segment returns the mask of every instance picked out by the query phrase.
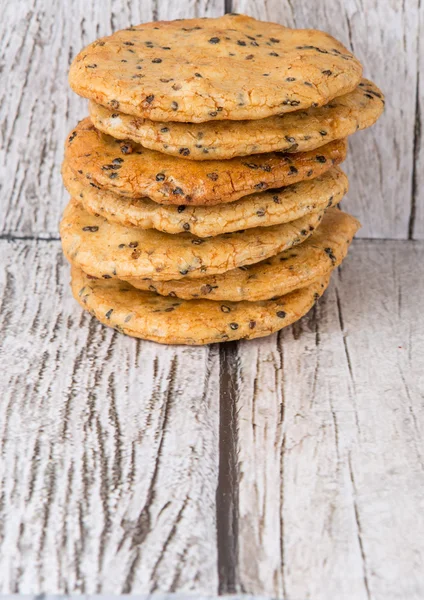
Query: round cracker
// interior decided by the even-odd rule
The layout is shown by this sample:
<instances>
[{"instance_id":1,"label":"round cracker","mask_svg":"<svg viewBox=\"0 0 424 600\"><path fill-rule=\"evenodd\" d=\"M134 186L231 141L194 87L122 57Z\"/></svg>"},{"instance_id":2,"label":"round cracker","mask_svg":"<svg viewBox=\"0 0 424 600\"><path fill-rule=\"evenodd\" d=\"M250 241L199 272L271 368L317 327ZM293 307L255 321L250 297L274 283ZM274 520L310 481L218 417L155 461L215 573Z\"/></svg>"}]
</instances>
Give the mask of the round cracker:
<instances>
[{"instance_id":1,"label":"round cracker","mask_svg":"<svg viewBox=\"0 0 424 600\"><path fill-rule=\"evenodd\" d=\"M102 323L128 335L161 343L174 344L200 345L217 342L266 336L289 325L306 314L325 290L329 281L328 276L314 282L309 286L273 300L258 302L221 303L208 300L194 300L188 301L165 297L149 292L137 290L127 283L117 280L92 279L81 270L73 267L71 283L74 296L84 309L88 311Z\"/></svg>"},{"instance_id":2,"label":"round cracker","mask_svg":"<svg viewBox=\"0 0 424 600\"><path fill-rule=\"evenodd\" d=\"M286 294L309 285L316 279L327 275L342 262L346 255L350 244L360 224L355 218L333 207L326 212L320 225L306 241L294 248L284 251L261 262L235 269L215 276L188 280L166 281L156 281L131 278L126 280L138 289L151 291L164 295L188 300L202 298L218 301L254 301L265 300Z\"/></svg>"},{"instance_id":3,"label":"round cracker","mask_svg":"<svg viewBox=\"0 0 424 600\"><path fill-rule=\"evenodd\" d=\"M293 221L311 212L319 212L339 202L347 191L348 183L346 175L336 166L323 175L313 180L300 182L281 189L248 196L232 203L216 206L171 206L158 204L146 198L131 199L87 185L87 181L84 177L72 171L65 162L62 169L64 183L71 196L77 199L89 213L102 216L108 220L125 226L146 229L152 228L173 234L189 231L196 236L205 237L261 226L269 226Z\"/></svg>"},{"instance_id":4,"label":"round cracker","mask_svg":"<svg viewBox=\"0 0 424 600\"><path fill-rule=\"evenodd\" d=\"M331 141L344 138L375 123L384 110L384 98L378 87L370 81L364 79L355 90L345 95L335 98L324 107L314 108L259 120L209 122L198 124L155 122L112 110L90 101L90 117L96 128L118 139L130 139L145 147L175 156L181 156L194 160L229 159L234 157L275 151L296 152L313 150Z\"/></svg>"},{"instance_id":5,"label":"round cracker","mask_svg":"<svg viewBox=\"0 0 424 600\"><path fill-rule=\"evenodd\" d=\"M183 205L214 205L232 202L252 193L286 186L301 180L314 178L345 159L346 151L346 140L334 141L315 151L295 154L273 153L236 158L226 161L188 161L147 149L137 144L120 141L98 131L87 117L68 136L65 148L65 156L67 163L74 172L84 176L90 185L132 198L147 197L160 204Z\"/></svg>"},{"instance_id":6,"label":"round cracker","mask_svg":"<svg viewBox=\"0 0 424 600\"><path fill-rule=\"evenodd\" d=\"M88 214L76 200L71 200L64 213L60 228L64 253L71 262L88 273L97 277L125 279L129 277L145 277L157 280L167 280L216 274L241 266L257 262L304 241L318 225L322 217L322 213L309 214L293 222L269 227L259 227L204 239L186 233L172 235L153 230L144 230L124 227L107 221L101 217Z\"/></svg>"},{"instance_id":7,"label":"round cracker","mask_svg":"<svg viewBox=\"0 0 424 600\"><path fill-rule=\"evenodd\" d=\"M240 15L227 15L214 19L197 19L155 22L128 28L96 41L82 50L72 63L69 76L70 85L76 93L116 110L157 121L203 122L211 120L244 119L260 119L274 115L326 104L333 98L353 90L359 83L362 73L361 64L342 44L326 33L314 30L298 30Z\"/></svg>"}]
</instances>

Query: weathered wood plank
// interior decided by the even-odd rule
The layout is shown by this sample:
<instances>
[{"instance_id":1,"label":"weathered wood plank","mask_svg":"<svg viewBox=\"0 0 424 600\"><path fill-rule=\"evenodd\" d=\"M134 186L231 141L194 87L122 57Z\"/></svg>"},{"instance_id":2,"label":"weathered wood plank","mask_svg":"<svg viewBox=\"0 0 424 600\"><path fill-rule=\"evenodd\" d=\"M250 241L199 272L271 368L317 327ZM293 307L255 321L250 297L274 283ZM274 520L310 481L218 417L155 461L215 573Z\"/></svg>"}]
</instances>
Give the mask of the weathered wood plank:
<instances>
[{"instance_id":1,"label":"weathered wood plank","mask_svg":"<svg viewBox=\"0 0 424 600\"><path fill-rule=\"evenodd\" d=\"M239 575L241 588L248 592L287 598L344 598L386 600L421 599L424 594L423 504L424 500L424 329L420 307L424 291L424 245L410 242L357 242L318 307L298 324L274 336L252 344L241 342L238 351L239 369L237 411L238 419L239 497Z\"/></svg>"},{"instance_id":2,"label":"weathered wood plank","mask_svg":"<svg viewBox=\"0 0 424 600\"><path fill-rule=\"evenodd\" d=\"M57 242L2 242L0 248L3 259L0 274L1 337L0 420L0 591L4 593L102 593L180 592L215 593L218 588L217 567L215 494L218 481L219 359L217 348L168 347L130 339L103 327L81 311L69 294L67 269Z\"/></svg>"},{"instance_id":3,"label":"weathered wood plank","mask_svg":"<svg viewBox=\"0 0 424 600\"><path fill-rule=\"evenodd\" d=\"M3 8L0 26L0 63L2 82L0 89L0 169L4 175L0 189L3 210L0 215L0 233L15 233L21 235L57 235L58 222L67 198L61 182L60 173L64 140L71 127L87 113L86 102L70 90L67 81L67 74L70 62L77 52L90 41L131 24L156 19L167 19L194 16L211 16L223 13L224 0L191 0L187 2L147 0L137 2L81 0L70 3L66 2L54 3L47 0L23 0L19 2L7 2Z\"/></svg>"},{"instance_id":4,"label":"weathered wood plank","mask_svg":"<svg viewBox=\"0 0 424 600\"><path fill-rule=\"evenodd\" d=\"M379 84L387 96L387 109L380 121L371 129L351 136L350 153L346 166L350 179L351 188L345 206L362 221L363 227L358 236L366 237L407 239L413 203L414 139L419 65L417 49L420 38L419 19L419 0L395 0L388 2L377 0L327 0L297 0L293 2L289 0L232 0L232 10L298 28L307 27L326 30L352 49L364 65L364 74ZM420 223L424 222L424 197L420 192L415 194L415 201L421 205L416 210ZM416 223L416 237L424 237L424 226ZM418 175L422 186L422 176Z\"/></svg>"}]
</instances>

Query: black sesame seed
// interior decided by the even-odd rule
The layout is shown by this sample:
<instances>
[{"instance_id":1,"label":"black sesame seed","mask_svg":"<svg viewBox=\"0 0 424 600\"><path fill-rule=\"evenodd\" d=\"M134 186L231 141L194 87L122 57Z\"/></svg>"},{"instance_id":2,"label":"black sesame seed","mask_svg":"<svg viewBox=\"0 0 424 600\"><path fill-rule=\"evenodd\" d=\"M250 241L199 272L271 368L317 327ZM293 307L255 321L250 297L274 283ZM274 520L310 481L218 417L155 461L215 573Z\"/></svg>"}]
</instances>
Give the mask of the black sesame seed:
<instances>
[{"instance_id":1,"label":"black sesame seed","mask_svg":"<svg viewBox=\"0 0 424 600\"><path fill-rule=\"evenodd\" d=\"M298 173L298 169L296 167L292 166L290 166L289 170L291 175L292 174L296 174Z\"/></svg>"},{"instance_id":2,"label":"black sesame seed","mask_svg":"<svg viewBox=\"0 0 424 600\"><path fill-rule=\"evenodd\" d=\"M322 131L319 131L320 135L324 137L325 136L329 133L324 130L320 130Z\"/></svg>"},{"instance_id":3,"label":"black sesame seed","mask_svg":"<svg viewBox=\"0 0 424 600\"><path fill-rule=\"evenodd\" d=\"M202 75L199 73L195 73L195 77L200 78L202 78Z\"/></svg>"},{"instance_id":4,"label":"black sesame seed","mask_svg":"<svg viewBox=\"0 0 424 600\"><path fill-rule=\"evenodd\" d=\"M244 58L247 60L250 60L254 58L254 55L252 54L248 55Z\"/></svg>"},{"instance_id":5,"label":"black sesame seed","mask_svg":"<svg viewBox=\"0 0 424 600\"><path fill-rule=\"evenodd\" d=\"M116 100L111 100L109 103L112 108L116 110L118 110L120 105L118 101Z\"/></svg>"},{"instance_id":6,"label":"black sesame seed","mask_svg":"<svg viewBox=\"0 0 424 600\"><path fill-rule=\"evenodd\" d=\"M266 211L263 208L256 211L257 216L262 217L264 216Z\"/></svg>"},{"instance_id":7,"label":"black sesame seed","mask_svg":"<svg viewBox=\"0 0 424 600\"><path fill-rule=\"evenodd\" d=\"M161 173L158 173L155 178L157 182L158 181L159 183L159 181L163 181L165 178L165 174Z\"/></svg>"},{"instance_id":8,"label":"black sesame seed","mask_svg":"<svg viewBox=\"0 0 424 600\"><path fill-rule=\"evenodd\" d=\"M209 116L215 117L217 116L217 112L215 111L211 111L210 113L209 111Z\"/></svg>"},{"instance_id":9,"label":"black sesame seed","mask_svg":"<svg viewBox=\"0 0 424 600\"><path fill-rule=\"evenodd\" d=\"M171 50L171 47L167 46L163 46L165 47L162 47L162 49L167 50Z\"/></svg>"},{"instance_id":10,"label":"black sesame seed","mask_svg":"<svg viewBox=\"0 0 424 600\"><path fill-rule=\"evenodd\" d=\"M272 43L279 43L280 41L281 40L271 37L270 40Z\"/></svg>"},{"instance_id":11,"label":"black sesame seed","mask_svg":"<svg viewBox=\"0 0 424 600\"><path fill-rule=\"evenodd\" d=\"M77 135L77 132L75 131L69 136L68 141L70 143L71 143Z\"/></svg>"},{"instance_id":12,"label":"black sesame seed","mask_svg":"<svg viewBox=\"0 0 424 600\"><path fill-rule=\"evenodd\" d=\"M179 187L176 187L173 191L172 193L175 195L184 195L184 194L183 190Z\"/></svg>"},{"instance_id":13,"label":"black sesame seed","mask_svg":"<svg viewBox=\"0 0 424 600\"><path fill-rule=\"evenodd\" d=\"M295 142L295 138L290 136L285 136L285 138L289 143L293 143Z\"/></svg>"},{"instance_id":14,"label":"black sesame seed","mask_svg":"<svg viewBox=\"0 0 424 600\"><path fill-rule=\"evenodd\" d=\"M129 145L125 144L120 146L120 149L123 154L128 154L132 153L132 147Z\"/></svg>"},{"instance_id":15,"label":"black sesame seed","mask_svg":"<svg viewBox=\"0 0 424 600\"><path fill-rule=\"evenodd\" d=\"M209 43L214 44L216 44L220 42L220 38L216 37L213 37L209 39Z\"/></svg>"},{"instance_id":16,"label":"black sesame seed","mask_svg":"<svg viewBox=\"0 0 424 600\"><path fill-rule=\"evenodd\" d=\"M274 52L270 52L269 55L271 56L278 57L279 55L278 53Z\"/></svg>"},{"instance_id":17,"label":"black sesame seed","mask_svg":"<svg viewBox=\"0 0 424 600\"><path fill-rule=\"evenodd\" d=\"M282 311L277 311L276 315L280 318L285 318L286 316L286 312Z\"/></svg>"},{"instance_id":18,"label":"black sesame seed","mask_svg":"<svg viewBox=\"0 0 424 600\"><path fill-rule=\"evenodd\" d=\"M269 185L265 182L261 182L257 184L254 187L259 190L266 189L268 186Z\"/></svg>"},{"instance_id":19,"label":"black sesame seed","mask_svg":"<svg viewBox=\"0 0 424 600\"><path fill-rule=\"evenodd\" d=\"M179 154L184 156L188 156L190 154L190 150L187 148L180 148L179 150Z\"/></svg>"},{"instance_id":20,"label":"black sesame seed","mask_svg":"<svg viewBox=\"0 0 424 600\"><path fill-rule=\"evenodd\" d=\"M172 306L167 308L163 311L166 312L170 312L174 310L174 307Z\"/></svg>"},{"instance_id":21,"label":"black sesame seed","mask_svg":"<svg viewBox=\"0 0 424 600\"><path fill-rule=\"evenodd\" d=\"M111 309L105 313L105 317L106 319L110 319L111 316L113 312L113 309Z\"/></svg>"},{"instance_id":22,"label":"black sesame seed","mask_svg":"<svg viewBox=\"0 0 424 600\"><path fill-rule=\"evenodd\" d=\"M209 174L208 172L207 177L213 181L216 181L218 178L218 174L214 172L210 173Z\"/></svg>"},{"instance_id":23,"label":"black sesame seed","mask_svg":"<svg viewBox=\"0 0 424 600\"><path fill-rule=\"evenodd\" d=\"M186 205L179 205L177 209L178 213L182 213L186 208Z\"/></svg>"},{"instance_id":24,"label":"black sesame seed","mask_svg":"<svg viewBox=\"0 0 424 600\"><path fill-rule=\"evenodd\" d=\"M169 132L169 128L168 127L164 127L160 129L160 132L165 133Z\"/></svg>"},{"instance_id":25,"label":"black sesame seed","mask_svg":"<svg viewBox=\"0 0 424 600\"><path fill-rule=\"evenodd\" d=\"M94 69L97 68L97 64L93 63L94 64L87 65L87 69L88 68Z\"/></svg>"},{"instance_id":26,"label":"black sesame seed","mask_svg":"<svg viewBox=\"0 0 424 600\"><path fill-rule=\"evenodd\" d=\"M121 249L127 246L123 243L122 243L118 245L118 248Z\"/></svg>"},{"instance_id":27,"label":"black sesame seed","mask_svg":"<svg viewBox=\"0 0 424 600\"><path fill-rule=\"evenodd\" d=\"M146 102L150 104L151 103L153 102L155 96L152 94L151 94L147 96L145 100L146 100Z\"/></svg>"},{"instance_id":28,"label":"black sesame seed","mask_svg":"<svg viewBox=\"0 0 424 600\"><path fill-rule=\"evenodd\" d=\"M182 269L184 270L180 270L180 274L182 275L186 275L188 272L188 270L186 269Z\"/></svg>"},{"instance_id":29,"label":"black sesame seed","mask_svg":"<svg viewBox=\"0 0 424 600\"><path fill-rule=\"evenodd\" d=\"M233 330L237 330L239 326L237 323L233 322L229 324L230 328Z\"/></svg>"},{"instance_id":30,"label":"black sesame seed","mask_svg":"<svg viewBox=\"0 0 424 600\"><path fill-rule=\"evenodd\" d=\"M296 78L292 77L287 77L286 80L287 82L291 82L296 81Z\"/></svg>"},{"instance_id":31,"label":"black sesame seed","mask_svg":"<svg viewBox=\"0 0 424 600\"><path fill-rule=\"evenodd\" d=\"M122 63L126 63L129 62L125 59L121 59L120 63L121 62Z\"/></svg>"},{"instance_id":32,"label":"black sesame seed","mask_svg":"<svg viewBox=\"0 0 424 600\"><path fill-rule=\"evenodd\" d=\"M124 161L124 159L120 157L116 158L112 160L112 164L116 165L119 164L123 163Z\"/></svg>"},{"instance_id":33,"label":"black sesame seed","mask_svg":"<svg viewBox=\"0 0 424 600\"><path fill-rule=\"evenodd\" d=\"M98 226L86 226L82 228L83 231L90 232L97 232L99 228Z\"/></svg>"},{"instance_id":34,"label":"black sesame seed","mask_svg":"<svg viewBox=\"0 0 424 600\"><path fill-rule=\"evenodd\" d=\"M205 240L198 238L196 238L191 241L191 243L194 245L199 245L203 243L204 241Z\"/></svg>"},{"instance_id":35,"label":"black sesame seed","mask_svg":"<svg viewBox=\"0 0 424 600\"><path fill-rule=\"evenodd\" d=\"M302 234L300 235L306 236L307 234L307 230L303 229L302 229L300 233Z\"/></svg>"},{"instance_id":36,"label":"black sesame seed","mask_svg":"<svg viewBox=\"0 0 424 600\"><path fill-rule=\"evenodd\" d=\"M116 179L118 177L118 173L114 172L109 174L109 178L114 179Z\"/></svg>"},{"instance_id":37,"label":"black sesame seed","mask_svg":"<svg viewBox=\"0 0 424 600\"><path fill-rule=\"evenodd\" d=\"M260 44L256 41L254 41L250 42L250 45L253 46L258 47L259 45Z\"/></svg>"},{"instance_id":38,"label":"black sesame seed","mask_svg":"<svg viewBox=\"0 0 424 600\"><path fill-rule=\"evenodd\" d=\"M317 162L322 163L326 163L326 159L325 156L319 155L317 155L316 158Z\"/></svg>"},{"instance_id":39,"label":"black sesame seed","mask_svg":"<svg viewBox=\"0 0 424 600\"><path fill-rule=\"evenodd\" d=\"M138 242L134 241L136 242L131 242L127 245L131 248L135 248L138 247Z\"/></svg>"},{"instance_id":40,"label":"black sesame seed","mask_svg":"<svg viewBox=\"0 0 424 600\"><path fill-rule=\"evenodd\" d=\"M173 101L171 104L172 111L173 110L175 111L178 110L178 106L179 106L177 102Z\"/></svg>"},{"instance_id":41,"label":"black sesame seed","mask_svg":"<svg viewBox=\"0 0 424 600\"><path fill-rule=\"evenodd\" d=\"M279 204L281 203L281 201L279 197L275 195L274 197L273 195L273 199L274 203Z\"/></svg>"},{"instance_id":42,"label":"black sesame seed","mask_svg":"<svg viewBox=\"0 0 424 600\"><path fill-rule=\"evenodd\" d=\"M108 165L103 165L101 168L106 171L111 170L119 170L121 167L121 165L117 164L106 164Z\"/></svg>"},{"instance_id":43,"label":"black sesame seed","mask_svg":"<svg viewBox=\"0 0 424 600\"><path fill-rule=\"evenodd\" d=\"M134 43L132 42L124 42L124 45L130 46L134 46Z\"/></svg>"},{"instance_id":44,"label":"black sesame seed","mask_svg":"<svg viewBox=\"0 0 424 600\"><path fill-rule=\"evenodd\" d=\"M222 312L227 313L231 312L231 308L225 305L221 305L221 310Z\"/></svg>"},{"instance_id":45,"label":"black sesame seed","mask_svg":"<svg viewBox=\"0 0 424 600\"><path fill-rule=\"evenodd\" d=\"M111 116L111 118L115 118L119 117L119 114L117 113L113 113Z\"/></svg>"},{"instance_id":46,"label":"black sesame seed","mask_svg":"<svg viewBox=\"0 0 424 600\"><path fill-rule=\"evenodd\" d=\"M237 43L239 46L245 46L247 45L245 41L241 40L238 40Z\"/></svg>"},{"instance_id":47,"label":"black sesame seed","mask_svg":"<svg viewBox=\"0 0 424 600\"><path fill-rule=\"evenodd\" d=\"M162 59L160 58L155 58L150 62L157 64L162 63Z\"/></svg>"},{"instance_id":48,"label":"black sesame seed","mask_svg":"<svg viewBox=\"0 0 424 600\"><path fill-rule=\"evenodd\" d=\"M106 279L110 279L112 278L111 275L107 274L103 274L105 275L102 275L102 278Z\"/></svg>"},{"instance_id":49,"label":"black sesame seed","mask_svg":"<svg viewBox=\"0 0 424 600\"><path fill-rule=\"evenodd\" d=\"M371 94L367 93L365 93L364 96L370 99L374 99L374 98Z\"/></svg>"},{"instance_id":50,"label":"black sesame seed","mask_svg":"<svg viewBox=\"0 0 424 600\"><path fill-rule=\"evenodd\" d=\"M330 70L323 70L322 72L323 74L328 76L332 75L332 71Z\"/></svg>"},{"instance_id":51,"label":"black sesame seed","mask_svg":"<svg viewBox=\"0 0 424 600\"><path fill-rule=\"evenodd\" d=\"M187 231L190 230L190 224L188 223L184 223L183 225L183 229Z\"/></svg>"}]
</instances>

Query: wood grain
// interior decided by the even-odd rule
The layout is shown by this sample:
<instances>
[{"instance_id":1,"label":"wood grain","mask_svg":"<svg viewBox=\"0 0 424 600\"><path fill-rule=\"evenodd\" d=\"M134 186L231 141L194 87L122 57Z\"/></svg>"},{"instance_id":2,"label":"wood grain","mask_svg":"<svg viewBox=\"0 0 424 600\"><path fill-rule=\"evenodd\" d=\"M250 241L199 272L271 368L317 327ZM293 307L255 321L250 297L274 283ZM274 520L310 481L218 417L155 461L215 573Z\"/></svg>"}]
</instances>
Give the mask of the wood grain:
<instances>
[{"instance_id":1,"label":"wood grain","mask_svg":"<svg viewBox=\"0 0 424 600\"><path fill-rule=\"evenodd\" d=\"M254 344L242 342L238 350L239 371L237 400L239 463L239 576L242 590L283 598L324 600L336 598L400 600L424 597L423 499L424 495L424 401L424 335L420 305L424 290L424 245L390 242L358 242L315 310L293 327Z\"/></svg>"},{"instance_id":2,"label":"wood grain","mask_svg":"<svg viewBox=\"0 0 424 600\"><path fill-rule=\"evenodd\" d=\"M364 74L375 81L386 94L386 112L376 125L351 137L350 154L346 163L347 172L350 176L350 192L344 206L362 221L363 227L358 237L407 239L409 235L411 216L414 211L412 237L424 237L424 197L421 193L423 165L417 161L417 149L414 156L414 139L416 132L418 114L417 107L422 101L422 87L420 98L417 103L419 69L423 69L423 61L418 61L418 45L421 41L419 11L422 19L423 9L419 0L393 0L389 2L381 0L298 0L294 2L290 0L233 0L232 7L234 11L278 22L291 27L323 29L339 39L358 56L364 66ZM414 168L417 174L417 190L413 190ZM415 148L420 143L416 138Z\"/></svg>"},{"instance_id":3,"label":"wood grain","mask_svg":"<svg viewBox=\"0 0 424 600\"><path fill-rule=\"evenodd\" d=\"M218 476L219 362L217 347L168 347L130 339L103 327L81 312L69 293L68 266L64 264L58 243L50 242L1 242L1 279L1 360L4 371L0 383L0 434L1 446L0 475L0 592L49 593L153 592L158 585L162 591L214 591L218 589L217 568L215 498Z\"/></svg>"}]
</instances>

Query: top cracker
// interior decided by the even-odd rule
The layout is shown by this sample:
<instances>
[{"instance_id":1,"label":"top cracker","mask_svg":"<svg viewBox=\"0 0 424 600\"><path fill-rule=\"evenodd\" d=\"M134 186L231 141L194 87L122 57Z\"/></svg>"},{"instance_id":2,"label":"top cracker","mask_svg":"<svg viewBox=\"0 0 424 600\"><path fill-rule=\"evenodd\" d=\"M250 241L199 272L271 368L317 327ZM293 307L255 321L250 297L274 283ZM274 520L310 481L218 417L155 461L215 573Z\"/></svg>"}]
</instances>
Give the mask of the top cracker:
<instances>
[{"instance_id":1,"label":"top cracker","mask_svg":"<svg viewBox=\"0 0 424 600\"><path fill-rule=\"evenodd\" d=\"M359 84L362 73L361 64L345 47L328 34L315 30L297 30L245 16L228 14L224 17L155 22L128 28L96 41L85 48L74 60L71 66L69 79L72 89L79 94L114 110L157 121L203 122L213 120L259 119L296 110L324 105L333 98L350 92Z\"/></svg>"}]
</instances>

